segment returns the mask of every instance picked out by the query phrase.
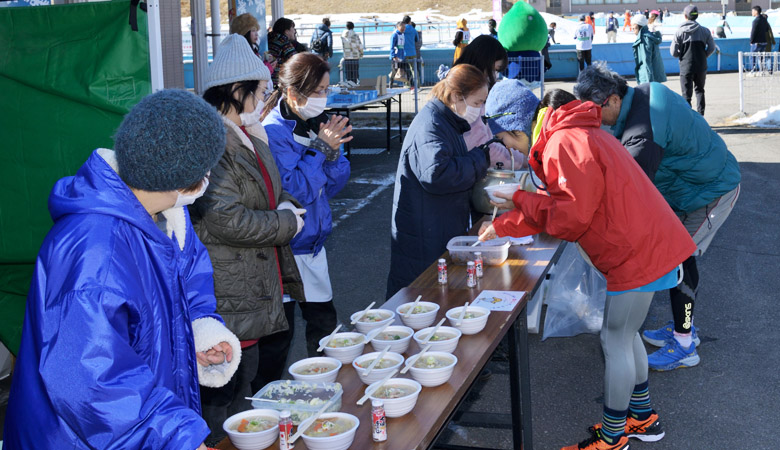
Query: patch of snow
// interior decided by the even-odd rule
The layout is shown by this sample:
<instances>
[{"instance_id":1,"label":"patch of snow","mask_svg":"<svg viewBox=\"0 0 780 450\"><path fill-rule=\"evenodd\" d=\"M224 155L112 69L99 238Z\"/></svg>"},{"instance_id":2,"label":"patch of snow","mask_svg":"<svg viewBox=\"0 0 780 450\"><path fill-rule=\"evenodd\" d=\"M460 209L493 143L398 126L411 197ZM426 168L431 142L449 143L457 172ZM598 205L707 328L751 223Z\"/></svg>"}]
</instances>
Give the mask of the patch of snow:
<instances>
[{"instance_id":1,"label":"patch of snow","mask_svg":"<svg viewBox=\"0 0 780 450\"><path fill-rule=\"evenodd\" d=\"M780 127L780 105L778 105L765 110L760 111L751 116L735 121L739 124L750 125L758 127L773 128Z\"/></svg>"}]
</instances>

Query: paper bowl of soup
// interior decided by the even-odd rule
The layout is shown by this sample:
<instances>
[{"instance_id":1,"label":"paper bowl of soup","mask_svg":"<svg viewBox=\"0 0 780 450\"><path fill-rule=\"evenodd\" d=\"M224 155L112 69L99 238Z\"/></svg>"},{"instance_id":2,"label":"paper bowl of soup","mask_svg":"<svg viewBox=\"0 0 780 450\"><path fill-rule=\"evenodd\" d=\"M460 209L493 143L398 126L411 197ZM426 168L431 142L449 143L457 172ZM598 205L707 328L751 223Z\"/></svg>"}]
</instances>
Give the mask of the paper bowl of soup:
<instances>
[{"instance_id":1,"label":"paper bowl of soup","mask_svg":"<svg viewBox=\"0 0 780 450\"><path fill-rule=\"evenodd\" d=\"M449 353L434 351L428 351L421 357L415 360L410 369L411 374L413 379L419 382L422 386L429 387L434 387L445 383L449 380L458 361L457 357ZM416 358L414 356L409 358Z\"/></svg>"},{"instance_id":2,"label":"paper bowl of soup","mask_svg":"<svg viewBox=\"0 0 780 450\"><path fill-rule=\"evenodd\" d=\"M441 326L426 344L423 344L429 334L433 331L434 327L425 328L416 332L413 337L421 349L425 347L428 344L431 344L430 351L437 351L451 353L457 348L458 342L462 334L461 331L456 328Z\"/></svg>"},{"instance_id":3,"label":"paper bowl of soup","mask_svg":"<svg viewBox=\"0 0 780 450\"><path fill-rule=\"evenodd\" d=\"M301 435L307 448L311 450L347 450L352 444L358 427L360 422L358 418L350 414L338 412L324 413Z\"/></svg>"},{"instance_id":4,"label":"paper bowl of soup","mask_svg":"<svg viewBox=\"0 0 780 450\"><path fill-rule=\"evenodd\" d=\"M337 359L344 364L351 364L356 357L362 354L365 344L365 336L357 332L343 332L335 334L333 337L328 337L322 338L319 342L320 346L324 346L324 352L326 356Z\"/></svg>"},{"instance_id":5,"label":"paper bowl of soup","mask_svg":"<svg viewBox=\"0 0 780 450\"><path fill-rule=\"evenodd\" d=\"M408 348L415 330L405 326L396 325L394 326L389 326L370 341L373 348L378 351L384 350L389 344L391 352L400 353L406 352Z\"/></svg>"},{"instance_id":6,"label":"paper bowl of soup","mask_svg":"<svg viewBox=\"0 0 780 450\"><path fill-rule=\"evenodd\" d=\"M410 412L416 404L420 392L422 388L421 384L414 380L403 378L391 378L369 396L370 400L379 399L384 402L385 413L387 417L392 418L400 417ZM373 389L376 383L369 386L367 389Z\"/></svg>"},{"instance_id":7,"label":"paper bowl of soup","mask_svg":"<svg viewBox=\"0 0 780 450\"><path fill-rule=\"evenodd\" d=\"M239 450L259 450L264 449L270 446L277 440L279 431L278 425L279 417L279 412L271 409L251 409L253 410L244 411L229 417L223 424L223 429L228 435L233 445Z\"/></svg>"},{"instance_id":8,"label":"paper bowl of soup","mask_svg":"<svg viewBox=\"0 0 780 450\"><path fill-rule=\"evenodd\" d=\"M299 381L320 382L335 382L339 370L342 366L342 362L332 357L313 357L301 360L291 365L288 370L294 379Z\"/></svg>"},{"instance_id":9,"label":"paper bowl of soup","mask_svg":"<svg viewBox=\"0 0 780 450\"><path fill-rule=\"evenodd\" d=\"M469 306L467 309L462 321L460 321L460 326L458 323L464 307L460 307L452 308L446 312L446 316L450 324L461 331L465 335L472 335L477 333L485 328L490 312L488 309L476 306Z\"/></svg>"},{"instance_id":10,"label":"paper bowl of soup","mask_svg":"<svg viewBox=\"0 0 780 450\"><path fill-rule=\"evenodd\" d=\"M378 328L392 322L395 318L395 314L392 310L380 309L370 309L364 315L362 310L355 313L350 316L351 321L355 321L362 314L355 324L357 331L364 334L368 333L372 329Z\"/></svg>"},{"instance_id":11,"label":"paper bowl of soup","mask_svg":"<svg viewBox=\"0 0 780 450\"><path fill-rule=\"evenodd\" d=\"M355 359L352 364L356 371L361 381L366 384L370 384L378 381L382 379L390 372L399 367L404 362L404 357L400 354L392 352L387 352L367 376L363 374L373 361L378 357L381 352L372 352L360 356Z\"/></svg>"},{"instance_id":12,"label":"paper bowl of soup","mask_svg":"<svg viewBox=\"0 0 780 450\"><path fill-rule=\"evenodd\" d=\"M410 312L409 317L405 317L404 315L414 303L407 303L400 305L396 308L396 312L402 320L403 324L415 330L418 330L430 326L434 321L439 309L439 305L431 302L420 301L414 309Z\"/></svg>"}]
</instances>

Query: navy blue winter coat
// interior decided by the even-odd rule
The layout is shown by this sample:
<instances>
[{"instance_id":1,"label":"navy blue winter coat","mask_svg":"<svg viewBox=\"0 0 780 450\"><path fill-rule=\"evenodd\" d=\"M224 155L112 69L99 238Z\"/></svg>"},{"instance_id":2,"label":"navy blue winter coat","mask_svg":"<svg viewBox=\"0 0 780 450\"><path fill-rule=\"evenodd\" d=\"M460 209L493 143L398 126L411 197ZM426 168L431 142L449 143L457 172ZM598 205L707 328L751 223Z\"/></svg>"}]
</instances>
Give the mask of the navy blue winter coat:
<instances>
[{"instance_id":1,"label":"navy blue winter coat","mask_svg":"<svg viewBox=\"0 0 780 450\"><path fill-rule=\"evenodd\" d=\"M471 191L474 184L485 176L489 163L486 153L480 150L468 151L462 134L470 129L470 125L437 99L432 99L415 117L404 140L396 175L391 230L391 266L388 279L387 298L407 286L445 251L447 242L453 237L465 234L469 228Z\"/></svg>"},{"instance_id":2,"label":"navy blue winter coat","mask_svg":"<svg viewBox=\"0 0 780 450\"><path fill-rule=\"evenodd\" d=\"M204 320L216 322L212 267L206 250L194 232L184 207L173 212L167 223L178 227L171 238L161 231L141 204L108 163L95 151L75 176L58 180L49 198L49 208L54 224L40 248L27 301L21 346L15 370L4 429L4 448L9 450L48 449L196 449L210 432L201 417L196 349L193 334Z\"/></svg>"}]
</instances>

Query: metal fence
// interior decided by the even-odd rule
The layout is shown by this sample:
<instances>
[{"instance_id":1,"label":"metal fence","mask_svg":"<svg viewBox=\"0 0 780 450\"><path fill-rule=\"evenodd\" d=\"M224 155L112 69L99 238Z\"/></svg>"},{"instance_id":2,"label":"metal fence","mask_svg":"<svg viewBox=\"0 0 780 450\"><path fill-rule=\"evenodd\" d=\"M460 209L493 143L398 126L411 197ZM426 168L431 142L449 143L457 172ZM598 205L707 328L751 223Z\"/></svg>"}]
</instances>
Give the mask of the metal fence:
<instances>
[{"instance_id":1,"label":"metal fence","mask_svg":"<svg viewBox=\"0 0 780 450\"><path fill-rule=\"evenodd\" d=\"M780 52L739 52L739 79L740 113L754 113L780 104Z\"/></svg>"},{"instance_id":2,"label":"metal fence","mask_svg":"<svg viewBox=\"0 0 780 450\"><path fill-rule=\"evenodd\" d=\"M371 55L362 58L356 62L342 59L339 65L340 81L374 79L379 75L387 75L389 82L395 70L391 87L404 87L414 88L410 93L402 96L402 107L404 111L417 112L428 100L428 90L445 76L453 63L452 58L429 58L407 59L394 65L387 56ZM538 56L518 56L509 58L508 66L498 77L522 80L541 100L544 94L544 60L540 53Z\"/></svg>"}]
</instances>

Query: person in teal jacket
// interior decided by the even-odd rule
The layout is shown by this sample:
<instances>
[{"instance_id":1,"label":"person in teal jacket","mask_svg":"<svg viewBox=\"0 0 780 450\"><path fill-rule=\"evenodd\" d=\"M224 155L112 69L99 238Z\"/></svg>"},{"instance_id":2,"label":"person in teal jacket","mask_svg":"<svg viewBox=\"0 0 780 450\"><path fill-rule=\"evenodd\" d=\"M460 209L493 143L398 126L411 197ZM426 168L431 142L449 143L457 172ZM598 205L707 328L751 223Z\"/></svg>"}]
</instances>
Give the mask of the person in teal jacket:
<instances>
[{"instance_id":1,"label":"person in teal jacket","mask_svg":"<svg viewBox=\"0 0 780 450\"><path fill-rule=\"evenodd\" d=\"M697 251L683 263L683 280L670 291L673 319L659 330L644 330L643 337L644 341L662 348L648 356L649 367L656 370L669 370L697 365L700 359L695 347L700 343L693 321L693 309L698 285L699 275L695 257L705 252L717 231L731 212L740 194L741 173L737 160L717 133L713 131L701 114L691 109L686 100L662 84L654 82L642 84L635 88L628 87L626 80L602 63L598 63L579 74L574 90L577 97L602 105L602 123L611 127L612 134L619 139L649 177L683 223L697 245Z\"/></svg>"},{"instance_id":2,"label":"person in teal jacket","mask_svg":"<svg viewBox=\"0 0 780 450\"><path fill-rule=\"evenodd\" d=\"M637 15L632 20L632 27L637 37L633 45L633 52L635 64L635 74L637 84L652 82L663 82L667 80L663 62L659 46L662 41L662 36L659 31L651 32L647 25L647 18L643 15Z\"/></svg>"}]
</instances>

